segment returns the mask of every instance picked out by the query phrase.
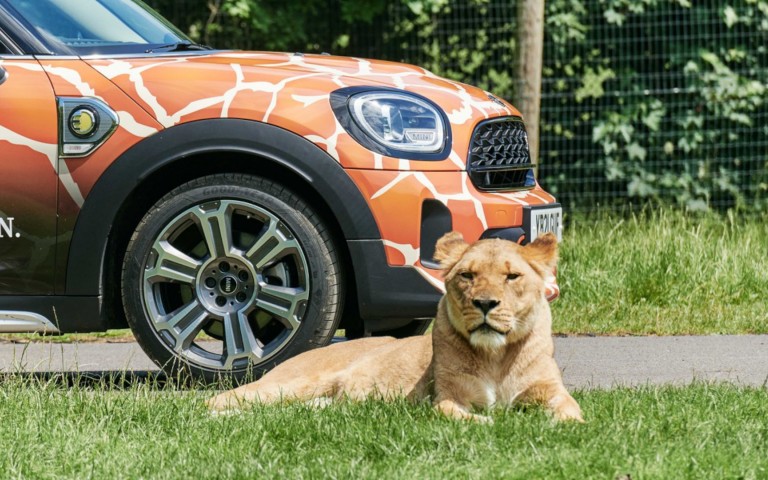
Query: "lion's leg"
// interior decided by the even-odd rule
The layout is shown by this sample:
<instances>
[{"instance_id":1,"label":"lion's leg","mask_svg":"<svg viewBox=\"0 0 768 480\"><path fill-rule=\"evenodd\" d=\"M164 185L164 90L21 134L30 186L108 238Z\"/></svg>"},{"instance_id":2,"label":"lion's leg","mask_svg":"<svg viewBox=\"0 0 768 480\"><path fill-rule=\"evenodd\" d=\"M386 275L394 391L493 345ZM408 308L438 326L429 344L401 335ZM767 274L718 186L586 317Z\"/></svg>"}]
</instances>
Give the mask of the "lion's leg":
<instances>
[{"instance_id":1,"label":"lion's leg","mask_svg":"<svg viewBox=\"0 0 768 480\"><path fill-rule=\"evenodd\" d=\"M493 423L492 418L487 416L475 414L469 411L468 407L462 405L450 399L446 399L440 401L435 404L435 409L444 415L454 419L463 420L470 420L479 423Z\"/></svg>"},{"instance_id":2,"label":"lion's leg","mask_svg":"<svg viewBox=\"0 0 768 480\"><path fill-rule=\"evenodd\" d=\"M528 389L521 400L530 402L543 404L553 415L555 419L562 421L572 420L579 422L583 422L581 410L578 404L575 400L560 382L548 382L534 385Z\"/></svg>"},{"instance_id":3,"label":"lion's leg","mask_svg":"<svg viewBox=\"0 0 768 480\"><path fill-rule=\"evenodd\" d=\"M328 396L332 393L329 388L325 388L318 383L310 382L305 379L295 379L288 381L273 380L266 377L258 381L222 393L207 401L207 405L210 410L219 412L244 409L250 404L256 403L269 404L284 401L309 401L316 398Z\"/></svg>"}]
</instances>

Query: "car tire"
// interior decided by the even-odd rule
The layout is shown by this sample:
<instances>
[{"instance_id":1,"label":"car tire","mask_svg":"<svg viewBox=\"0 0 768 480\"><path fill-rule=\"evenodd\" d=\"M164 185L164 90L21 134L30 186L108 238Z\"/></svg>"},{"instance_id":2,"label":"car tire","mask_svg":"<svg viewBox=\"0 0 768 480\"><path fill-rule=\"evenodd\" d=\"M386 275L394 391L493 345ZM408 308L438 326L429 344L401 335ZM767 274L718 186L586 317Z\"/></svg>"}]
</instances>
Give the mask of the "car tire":
<instances>
[{"instance_id":1,"label":"car tire","mask_svg":"<svg viewBox=\"0 0 768 480\"><path fill-rule=\"evenodd\" d=\"M172 376L197 379L207 383L230 379L237 383L255 378L278 363L309 349L326 345L331 341L341 315L341 270L332 238L320 218L304 200L275 181L253 176L236 174L218 174L199 178L175 188L154 204L135 229L125 253L122 276L122 294L127 320L137 340L149 357Z\"/></svg>"}]
</instances>

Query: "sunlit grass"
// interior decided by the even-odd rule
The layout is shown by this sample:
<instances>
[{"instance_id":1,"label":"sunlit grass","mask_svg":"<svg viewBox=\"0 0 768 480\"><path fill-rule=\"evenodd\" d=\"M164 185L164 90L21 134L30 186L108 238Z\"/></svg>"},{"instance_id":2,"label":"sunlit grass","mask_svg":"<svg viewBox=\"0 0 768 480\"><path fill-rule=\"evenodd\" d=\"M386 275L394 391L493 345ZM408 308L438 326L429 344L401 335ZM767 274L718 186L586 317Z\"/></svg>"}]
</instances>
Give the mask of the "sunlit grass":
<instances>
[{"instance_id":1,"label":"sunlit grass","mask_svg":"<svg viewBox=\"0 0 768 480\"><path fill-rule=\"evenodd\" d=\"M699 384L688 387L661 387L574 392L587 418L587 424L556 424L540 408L493 410L494 425L480 425L443 419L426 404L367 402L359 404L341 403L319 411L302 405L258 407L239 416L209 417L201 402L214 392L159 389L147 383L120 390L105 386L65 388L53 383L12 377L0 385L0 437L5 445L0 455L0 478L364 478L547 478L613 478L630 473L631 478L766 478L768 474L768 422L768 394L765 389Z\"/></svg>"},{"instance_id":2,"label":"sunlit grass","mask_svg":"<svg viewBox=\"0 0 768 480\"><path fill-rule=\"evenodd\" d=\"M715 216L693 217L674 211L658 210L627 218L606 216L588 221L574 220L568 228L562 245L559 275L561 298L553 304L556 331L567 333L634 334L662 334L767 333L768 327L768 223L758 219L749 220Z\"/></svg>"}]
</instances>

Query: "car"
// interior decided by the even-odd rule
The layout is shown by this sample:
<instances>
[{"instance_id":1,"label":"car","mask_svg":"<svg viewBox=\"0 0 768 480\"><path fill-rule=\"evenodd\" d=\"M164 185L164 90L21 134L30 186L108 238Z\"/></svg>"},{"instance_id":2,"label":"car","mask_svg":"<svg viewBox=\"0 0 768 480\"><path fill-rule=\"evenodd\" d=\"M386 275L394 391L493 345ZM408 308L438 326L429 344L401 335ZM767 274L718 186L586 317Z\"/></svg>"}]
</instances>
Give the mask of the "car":
<instances>
[{"instance_id":1,"label":"car","mask_svg":"<svg viewBox=\"0 0 768 480\"><path fill-rule=\"evenodd\" d=\"M435 241L448 231L458 231L469 241L496 236L524 244L547 231L562 235L562 207L537 182L522 115L512 105L484 90L442 78L414 65L330 55L219 50L197 44L139 0L0 0L0 332L90 332L129 327L148 356L169 372L209 381L225 378L243 380L305 350L328 344L340 328L347 338L375 335L404 336L425 333L443 291L440 268L433 258ZM549 296L558 294L553 276Z\"/></svg>"}]
</instances>

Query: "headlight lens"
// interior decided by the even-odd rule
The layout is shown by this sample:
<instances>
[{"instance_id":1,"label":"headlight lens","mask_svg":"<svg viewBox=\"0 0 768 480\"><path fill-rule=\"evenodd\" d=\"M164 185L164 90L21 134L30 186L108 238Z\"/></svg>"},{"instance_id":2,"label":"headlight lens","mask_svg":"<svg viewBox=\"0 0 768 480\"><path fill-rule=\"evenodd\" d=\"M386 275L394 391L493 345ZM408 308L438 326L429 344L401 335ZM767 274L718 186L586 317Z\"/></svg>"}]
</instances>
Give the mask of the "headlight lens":
<instances>
[{"instance_id":1,"label":"headlight lens","mask_svg":"<svg viewBox=\"0 0 768 480\"><path fill-rule=\"evenodd\" d=\"M388 148L412 152L433 153L440 151L443 147L445 139L442 119L434 107L414 96L389 92L374 92L355 95L350 100L350 109L357 124L376 141Z\"/></svg>"},{"instance_id":2,"label":"headlight lens","mask_svg":"<svg viewBox=\"0 0 768 480\"><path fill-rule=\"evenodd\" d=\"M414 160L443 160L448 158L452 147L451 130L447 117L441 109L430 100L418 94L389 87L356 86L342 88L331 93L330 98L331 107L339 122L350 136L363 146L371 151L394 158Z\"/></svg>"}]
</instances>

